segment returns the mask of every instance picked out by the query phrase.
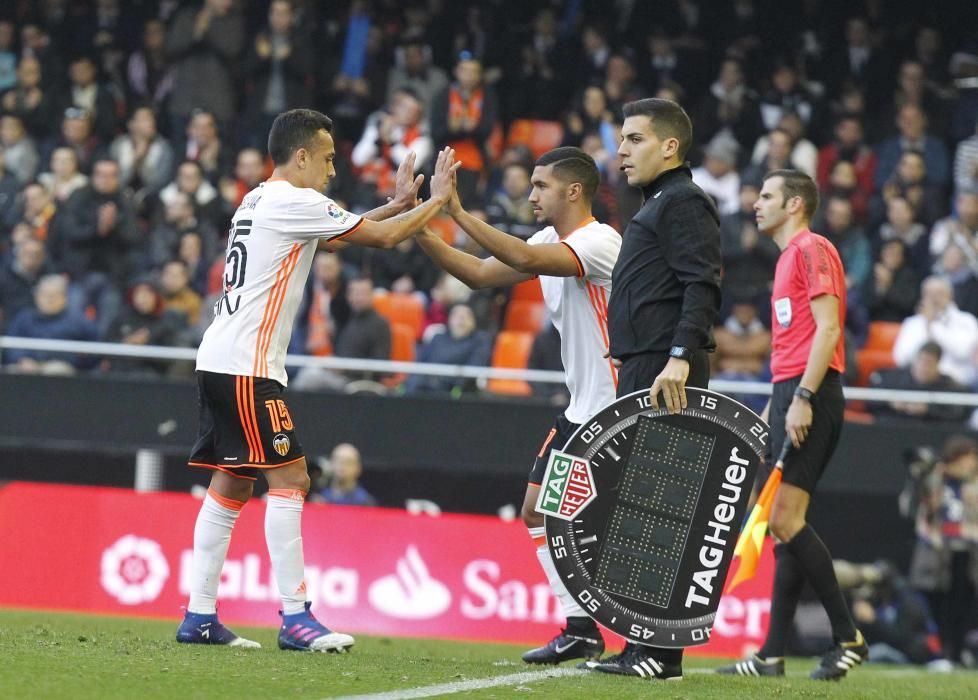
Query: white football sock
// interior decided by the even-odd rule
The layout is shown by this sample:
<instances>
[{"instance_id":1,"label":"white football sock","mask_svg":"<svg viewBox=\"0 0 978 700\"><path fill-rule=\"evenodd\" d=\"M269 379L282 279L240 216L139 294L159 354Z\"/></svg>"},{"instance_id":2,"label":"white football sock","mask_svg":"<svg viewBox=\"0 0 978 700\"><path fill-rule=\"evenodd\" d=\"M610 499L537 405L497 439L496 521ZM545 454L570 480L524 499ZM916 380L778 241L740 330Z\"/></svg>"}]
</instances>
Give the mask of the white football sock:
<instances>
[{"instance_id":1,"label":"white football sock","mask_svg":"<svg viewBox=\"0 0 978 700\"><path fill-rule=\"evenodd\" d=\"M304 580L304 564L303 545L301 533L301 519L305 495L302 491L289 489L269 489L265 521L265 535L275 577L283 602L283 612L286 616L304 612L306 599L306 588Z\"/></svg>"},{"instance_id":2,"label":"white football sock","mask_svg":"<svg viewBox=\"0 0 978 700\"><path fill-rule=\"evenodd\" d=\"M536 551L537 557L552 589L560 604L565 618L572 617L588 617L566 588L559 576L551 557L546 541L546 528L542 527L528 528L530 536L538 546Z\"/></svg>"},{"instance_id":3,"label":"white football sock","mask_svg":"<svg viewBox=\"0 0 978 700\"><path fill-rule=\"evenodd\" d=\"M232 530L241 510L245 504L219 495L213 489L208 489L197 518L194 531L194 547L192 563L190 597L187 609L190 613L205 614L216 614L216 602L221 573L231 538Z\"/></svg>"}]
</instances>

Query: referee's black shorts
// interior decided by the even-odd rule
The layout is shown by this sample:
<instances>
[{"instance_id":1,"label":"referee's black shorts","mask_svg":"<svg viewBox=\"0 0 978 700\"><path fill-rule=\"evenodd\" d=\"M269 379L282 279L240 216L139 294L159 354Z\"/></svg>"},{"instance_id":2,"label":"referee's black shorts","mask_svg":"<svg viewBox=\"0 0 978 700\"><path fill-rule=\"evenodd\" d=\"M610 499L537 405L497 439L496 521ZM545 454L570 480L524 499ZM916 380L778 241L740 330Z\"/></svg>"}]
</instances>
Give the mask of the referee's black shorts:
<instances>
[{"instance_id":1,"label":"referee's black shorts","mask_svg":"<svg viewBox=\"0 0 978 700\"><path fill-rule=\"evenodd\" d=\"M840 375L837 371L829 369L812 403L813 413L813 422L806 439L799 448L791 447L785 459L782 481L800 488L812 495L838 444L843 423L845 402ZM785 440L789 439L786 434L786 413L793 399L794 392L801 380L801 376L774 383L769 414L771 433L772 462L761 467L757 478L758 488L762 487L773 467L773 462L781 452Z\"/></svg>"}]
</instances>

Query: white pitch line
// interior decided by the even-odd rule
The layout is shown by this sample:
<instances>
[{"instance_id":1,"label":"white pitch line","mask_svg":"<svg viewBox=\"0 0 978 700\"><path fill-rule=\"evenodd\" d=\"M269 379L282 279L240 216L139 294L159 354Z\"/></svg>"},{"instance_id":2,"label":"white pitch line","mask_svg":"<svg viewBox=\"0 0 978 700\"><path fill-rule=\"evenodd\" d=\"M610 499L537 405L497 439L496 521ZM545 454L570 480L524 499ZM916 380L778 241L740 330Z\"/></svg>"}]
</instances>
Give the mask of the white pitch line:
<instances>
[{"instance_id":1,"label":"white pitch line","mask_svg":"<svg viewBox=\"0 0 978 700\"><path fill-rule=\"evenodd\" d=\"M551 669L541 671L517 673L489 678L477 679L406 689L359 695L343 696L337 700L407 700L415 698L426 698L494 687L533 683L551 678L581 675L588 675L588 671L573 669Z\"/></svg>"}]
</instances>

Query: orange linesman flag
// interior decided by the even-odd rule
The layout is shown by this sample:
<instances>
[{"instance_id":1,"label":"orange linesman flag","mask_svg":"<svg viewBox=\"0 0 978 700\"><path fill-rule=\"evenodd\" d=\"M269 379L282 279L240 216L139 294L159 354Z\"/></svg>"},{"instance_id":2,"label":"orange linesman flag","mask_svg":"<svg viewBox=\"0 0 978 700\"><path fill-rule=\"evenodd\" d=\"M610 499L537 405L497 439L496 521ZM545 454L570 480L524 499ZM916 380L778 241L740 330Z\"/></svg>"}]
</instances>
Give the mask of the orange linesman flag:
<instances>
[{"instance_id":1,"label":"orange linesman flag","mask_svg":"<svg viewBox=\"0 0 978 700\"><path fill-rule=\"evenodd\" d=\"M782 470L786 454L791 444L790 439L786 437L785 446L774 469L768 478L746 523L735 546L734 557L740 560L737 570L727 586L726 593L730 593L739 584L754 577L762 551L774 498L782 479Z\"/></svg>"}]
</instances>

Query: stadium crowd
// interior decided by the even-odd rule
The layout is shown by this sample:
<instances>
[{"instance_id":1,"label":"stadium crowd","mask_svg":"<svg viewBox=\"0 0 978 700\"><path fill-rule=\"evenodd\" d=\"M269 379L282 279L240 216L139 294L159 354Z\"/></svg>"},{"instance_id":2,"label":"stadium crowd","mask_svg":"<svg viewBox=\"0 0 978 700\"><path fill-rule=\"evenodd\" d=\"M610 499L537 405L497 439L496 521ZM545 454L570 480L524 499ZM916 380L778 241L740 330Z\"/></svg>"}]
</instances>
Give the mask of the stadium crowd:
<instances>
[{"instance_id":1,"label":"stadium crowd","mask_svg":"<svg viewBox=\"0 0 978 700\"><path fill-rule=\"evenodd\" d=\"M451 144L463 163L457 182L466 207L502 230L526 238L538 228L526 199L535 156L548 147L575 144L595 157L603 176L595 213L620 231L641 203L616 166L622 103L654 94L683 103L694 122L693 179L716 200L723 217L724 309L717 332L716 377L766 379L770 317L769 292L778 249L757 232L751 209L766 170L793 166L816 177L823 199L813 227L838 246L848 274L850 382L897 387L974 388L978 376L978 24L969 3L802 2L790 7L766 0L637 2L483 0L478 2L359 0L324 4L310 0L155 2L41 0L9 3L0 14L0 333L15 336L194 347L209 322L211 302L221 293L227 223L245 193L269 176L264 139L276 113L302 105L320 109L334 118L339 164L329 195L354 212L368 210L392 195L394 169L413 150L422 173L431 169L435 150ZM471 292L435 267L412 239L389 251L319 252L291 347L295 353L488 365L501 330L538 332L529 366L555 367L555 344L529 303L508 314L508 291ZM9 372L119 371L158 374L180 370L155 360L90 359L9 349L2 358ZM410 391L464 392L473 386L435 378L384 377L383 383ZM963 421L964 414L893 403L869 408L882 416ZM406 335L391 311L407 297L418 309ZM338 388L351 378L309 373L299 385ZM474 247L447 218L438 232L458 247Z\"/></svg>"}]
</instances>

